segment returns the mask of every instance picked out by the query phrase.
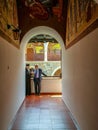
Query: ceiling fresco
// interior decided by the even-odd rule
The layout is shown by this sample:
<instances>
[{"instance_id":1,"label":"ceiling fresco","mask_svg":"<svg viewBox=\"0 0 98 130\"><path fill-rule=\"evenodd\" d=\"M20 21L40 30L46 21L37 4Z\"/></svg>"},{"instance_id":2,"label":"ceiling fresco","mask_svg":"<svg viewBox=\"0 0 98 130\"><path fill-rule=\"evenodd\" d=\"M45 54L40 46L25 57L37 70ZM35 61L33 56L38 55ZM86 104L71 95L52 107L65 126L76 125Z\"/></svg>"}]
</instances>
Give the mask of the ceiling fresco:
<instances>
[{"instance_id":1,"label":"ceiling fresco","mask_svg":"<svg viewBox=\"0 0 98 130\"><path fill-rule=\"evenodd\" d=\"M25 34L31 29L38 26L46 26L54 29L60 34L63 39L65 39L66 22L67 6L67 4L68 0L17 0L18 16L19 22L19 26L22 31L21 34L21 38L19 39L22 39Z\"/></svg>"},{"instance_id":2,"label":"ceiling fresco","mask_svg":"<svg viewBox=\"0 0 98 130\"><path fill-rule=\"evenodd\" d=\"M28 8L29 15L33 20L35 18L43 20L47 20L50 16L57 15L59 22L62 18L63 4L63 0L22 0L22 4Z\"/></svg>"}]
</instances>

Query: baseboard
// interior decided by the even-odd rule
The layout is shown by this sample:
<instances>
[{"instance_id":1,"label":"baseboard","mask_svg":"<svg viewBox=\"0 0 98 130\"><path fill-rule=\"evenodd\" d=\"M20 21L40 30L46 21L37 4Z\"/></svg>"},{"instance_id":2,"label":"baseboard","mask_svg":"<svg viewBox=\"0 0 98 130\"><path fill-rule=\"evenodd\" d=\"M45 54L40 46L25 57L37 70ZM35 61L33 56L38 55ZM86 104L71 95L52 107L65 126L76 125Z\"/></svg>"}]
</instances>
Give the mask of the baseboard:
<instances>
[{"instance_id":1,"label":"baseboard","mask_svg":"<svg viewBox=\"0 0 98 130\"><path fill-rule=\"evenodd\" d=\"M16 119L17 115L19 112L25 100L25 97L24 99L18 110L15 115L10 124L7 130L12 130L13 125Z\"/></svg>"},{"instance_id":2,"label":"baseboard","mask_svg":"<svg viewBox=\"0 0 98 130\"><path fill-rule=\"evenodd\" d=\"M47 92L48 93L41 92L41 95L62 95L62 93L60 92L57 93L53 92L49 92L51 93ZM34 95L34 93L31 94Z\"/></svg>"},{"instance_id":3,"label":"baseboard","mask_svg":"<svg viewBox=\"0 0 98 130\"><path fill-rule=\"evenodd\" d=\"M62 96L62 99L68 110L69 115L70 117L73 121L75 126L76 126L77 130L81 130L79 125L73 115L71 111L70 110L70 109L64 100Z\"/></svg>"}]
</instances>

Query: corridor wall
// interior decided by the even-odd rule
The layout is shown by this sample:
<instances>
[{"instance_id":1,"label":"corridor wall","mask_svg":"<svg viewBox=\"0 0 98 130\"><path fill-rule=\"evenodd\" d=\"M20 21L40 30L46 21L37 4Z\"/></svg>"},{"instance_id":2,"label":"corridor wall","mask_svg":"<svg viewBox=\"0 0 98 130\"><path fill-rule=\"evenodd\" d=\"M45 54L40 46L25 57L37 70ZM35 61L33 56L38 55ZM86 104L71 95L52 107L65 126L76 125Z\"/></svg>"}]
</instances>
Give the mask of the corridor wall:
<instances>
[{"instance_id":1,"label":"corridor wall","mask_svg":"<svg viewBox=\"0 0 98 130\"><path fill-rule=\"evenodd\" d=\"M20 49L18 49L0 37L0 120L0 130L9 130L17 112L23 101L25 96L25 83L23 75L25 70L23 64L23 60L24 60L21 52Z\"/></svg>"},{"instance_id":2,"label":"corridor wall","mask_svg":"<svg viewBox=\"0 0 98 130\"><path fill-rule=\"evenodd\" d=\"M77 43L68 49L64 51L63 50L62 63L62 72L63 70L62 78L62 82L63 86L62 87L63 99L64 101L67 105L75 120L80 128L80 130L97 130L98 128L98 122L97 124L98 118L98 75L98 28L92 32Z\"/></svg>"},{"instance_id":3,"label":"corridor wall","mask_svg":"<svg viewBox=\"0 0 98 130\"><path fill-rule=\"evenodd\" d=\"M97 106L98 93L97 95L98 90L97 85L98 87L98 42L97 44L98 38L98 29L96 29L96 30L92 32L77 43L68 49L66 50L63 44L62 49L62 97L72 114L74 118L77 122L81 130L97 130L97 112L98 104ZM10 130L9 125L10 127L12 123L15 116L25 97L25 93L24 70L25 72L24 54L22 50L16 48L10 44L0 37L0 113L0 128L1 130L5 130L9 129ZM59 39L58 35L55 33L54 33L57 37L57 41ZM44 29L40 29L41 33ZM52 31L50 30L49 35ZM39 33L39 30L36 31ZM59 42L62 43L62 40ZM34 32L36 33L35 29ZM46 29L45 34L47 31Z\"/></svg>"}]
</instances>

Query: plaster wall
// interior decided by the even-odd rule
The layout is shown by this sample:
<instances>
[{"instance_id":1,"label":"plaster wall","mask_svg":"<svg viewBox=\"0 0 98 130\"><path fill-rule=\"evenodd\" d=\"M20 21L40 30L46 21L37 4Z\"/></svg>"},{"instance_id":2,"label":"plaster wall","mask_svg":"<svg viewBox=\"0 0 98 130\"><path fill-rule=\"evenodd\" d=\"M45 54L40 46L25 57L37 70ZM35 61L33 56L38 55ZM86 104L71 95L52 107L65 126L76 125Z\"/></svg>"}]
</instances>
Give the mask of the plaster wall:
<instances>
[{"instance_id":1,"label":"plaster wall","mask_svg":"<svg viewBox=\"0 0 98 130\"><path fill-rule=\"evenodd\" d=\"M28 41L32 36L32 34L34 35L42 33L43 34L49 34L53 36L61 45L62 43L62 79L63 77L62 84L62 93L63 99L66 104L71 112L74 118L77 122L81 130L97 130L97 122L98 100L97 102L98 96L98 44L98 29L92 32L77 43L68 49L66 50L63 43L62 39L56 31L46 27L39 27L34 29L33 29L26 35L24 37L22 41L21 48L19 49L16 48L10 44L0 37L0 124L0 129L3 130L7 130L12 123L15 116L25 97L25 72L24 74L25 69L24 54L25 54L24 50L25 46Z\"/></svg>"},{"instance_id":2,"label":"plaster wall","mask_svg":"<svg viewBox=\"0 0 98 130\"><path fill-rule=\"evenodd\" d=\"M42 29L41 31L42 27L40 28L34 29L34 30L29 32L24 38L19 49L18 49L9 43L1 37L0 38L0 130L10 130L12 125L15 118L15 116L25 98L25 50L26 44L32 35L33 34L35 35L40 33L44 34L48 34L48 33L52 35L52 30L49 28L44 28L43 26L43 32ZM55 37L56 35L59 37L57 38L61 40L62 43L62 39L58 36L60 35L54 31Z\"/></svg>"},{"instance_id":3,"label":"plaster wall","mask_svg":"<svg viewBox=\"0 0 98 130\"><path fill-rule=\"evenodd\" d=\"M55 78L52 79L51 77L49 78L45 77L47 78L43 78L41 82L41 93L62 93L61 79L59 77ZM31 81L31 89L32 93L35 93L34 85L33 78Z\"/></svg>"},{"instance_id":4,"label":"plaster wall","mask_svg":"<svg viewBox=\"0 0 98 130\"><path fill-rule=\"evenodd\" d=\"M24 72L24 68L23 64L24 60L20 49L18 49L0 37L0 130L8 130L11 125L20 106L24 99L25 95L25 80L23 76Z\"/></svg>"},{"instance_id":5,"label":"plaster wall","mask_svg":"<svg viewBox=\"0 0 98 130\"><path fill-rule=\"evenodd\" d=\"M63 52L63 56L62 67L63 71L62 76L62 87L63 99L66 104L71 112L74 118L78 124L80 128L80 130L97 130L98 128L98 104L98 29L96 29L77 43L68 49L64 51Z\"/></svg>"}]
</instances>

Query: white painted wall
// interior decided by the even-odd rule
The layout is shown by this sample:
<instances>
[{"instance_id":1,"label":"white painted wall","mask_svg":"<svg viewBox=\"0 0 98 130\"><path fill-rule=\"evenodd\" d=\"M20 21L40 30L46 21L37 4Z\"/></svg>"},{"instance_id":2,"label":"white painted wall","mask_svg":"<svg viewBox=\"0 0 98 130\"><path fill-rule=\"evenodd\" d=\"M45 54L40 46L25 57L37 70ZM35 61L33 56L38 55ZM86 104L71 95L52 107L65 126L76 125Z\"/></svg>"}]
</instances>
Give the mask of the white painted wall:
<instances>
[{"instance_id":1,"label":"white painted wall","mask_svg":"<svg viewBox=\"0 0 98 130\"><path fill-rule=\"evenodd\" d=\"M75 119L78 123L80 127L81 130L98 130L98 106L98 29L97 29L85 37L77 43L65 51L64 49L63 54L63 62L62 60L63 72L62 77L63 77L62 81L63 87L62 85L63 98L64 102L65 102L72 113Z\"/></svg>"},{"instance_id":2,"label":"white painted wall","mask_svg":"<svg viewBox=\"0 0 98 130\"><path fill-rule=\"evenodd\" d=\"M41 87L41 93L62 93L62 89L61 80L60 78L54 79L44 78L43 80L42 78ZM31 87L32 93L35 93L34 85L33 78L31 81Z\"/></svg>"},{"instance_id":3,"label":"white painted wall","mask_svg":"<svg viewBox=\"0 0 98 130\"><path fill-rule=\"evenodd\" d=\"M25 96L25 81L24 83L25 78L24 67L25 67L24 58L24 49L26 44L31 37L35 35L42 34L47 34L53 36L58 42L62 44L63 53L62 70L63 68L62 75L63 79L62 84L63 99L65 103L66 103L79 125L81 129L82 130L97 130L97 112L98 104L97 106L98 98L98 66L98 29L97 29L85 37L80 41L67 50L65 50L64 45L62 39L56 31L50 28L46 27L42 26L44 27L38 27L31 30L25 35L22 41L21 48L19 49L16 48L1 38L0 39L0 110L0 120L1 118L0 123L0 129L3 130L7 130L8 126L10 126L11 123Z\"/></svg>"},{"instance_id":4,"label":"white painted wall","mask_svg":"<svg viewBox=\"0 0 98 130\"><path fill-rule=\"evenodd\" d=\"M8 128L11 124L14 118L16 113L24 99L25 95L25 83L23 75L24 74L23 61L24 60L22 55L21 51L4 40L0 37L0 106L0 119L1 117L0 124L0 130L7 130Z\"/></svg>"},{"instance_id":5,"label":"white painted wall","mask_svg":"<svg viewBox=\"0 0 98 130\"><path fill-rule=\"evenodd\" d=\"M10 44L5 40L0 37L0 130L10 130L9 126L10 127L16 114L22 103L25 97L25 48L26 44L30 38L34 35L39 34L50 34L55 33L53 35L55 39L56 36L58 40L62 42L62 40L58 33L52 29L43 26L43 27L39 28L41 27L34 28L34 29L29 31L29 33L25 36L24 37L20 47L20 49L18 49L12 45Z\"/></svg>"}]
</instances>

